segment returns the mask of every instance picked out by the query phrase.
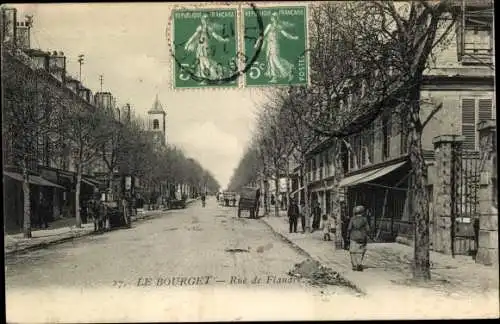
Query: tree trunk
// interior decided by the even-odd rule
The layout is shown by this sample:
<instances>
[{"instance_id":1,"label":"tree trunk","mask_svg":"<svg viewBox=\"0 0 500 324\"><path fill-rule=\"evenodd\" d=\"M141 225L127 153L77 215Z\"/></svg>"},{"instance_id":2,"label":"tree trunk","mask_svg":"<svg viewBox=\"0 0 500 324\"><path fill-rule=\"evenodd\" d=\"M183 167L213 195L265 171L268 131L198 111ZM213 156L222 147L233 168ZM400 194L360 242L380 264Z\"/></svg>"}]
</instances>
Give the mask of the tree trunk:
<instances>
[{"instance_id":1,"label":"tree trunk","mask_svg":"<svg viewBox=\"0 0 500 324\"><path fill-rule=\"evenodd\" d=\"M268 215L269 213L269 203L268 198L269 188L269 184L267 178L264 178L264 215Z\"/></svg>"},{"instance_id":2,"label":"tree trunk","mask_svg":"<svg viewBox=\"0 0 500 324\"><path fill-rule=\"evenodd\" d=\"M309 201L308 182L307 176L309 176L304 171L306 163L304 160L301 167L302 172L302 176L304 180L304 196L305 216L305 224L306 228L305 231L307 232L311 232L310 215Z\"/></svg>"},{"instance_id":3,"label":"tree trunk","mask_svg":"<svg viewBox=\"0 0 500 324\"><path fill-rule=\"evenodd\" d=\"M110 196L114 199L115 199L114 196L115 193L113 191L113 176L114 174L113 169L111 169L108 175L109 186L109 196L107 197L108 201Z\"/></svg>"},{"instance_id":4,"label":"tree trunk","mask_svg":"<svg viewBox=\"0 0 500 324\"><path fill-rule=\"evenodd\" d=\"M282 198L284 199L284 206L285 210L288 210L288 201L290 197L291 194L290 189L290 184L291 178L290 180L289 164L289 160L287 157L286 162L286 197Z\"/></svg>"},{"instance_id":5,"label":"tree trunk","mask_svg":"<svg viewBox=\"0 0 500 324\"><path fill-rule=\"evenodd\" d=\"M420 119L420 89L418 86L410 95L412 96L408 106L410 110L408 115L409 122L407 144L411 165L413 170L412 181L413 185L409 193L411 196L410 216L414 223L414 250L413 273L413 279L426 280L430 279L430 256L429 251L430 247L429 226L429 205L427 191L427 171L423 156L423 152L421 139L422 135L422 129Z\"/></svg>"},{"instance_id":6,"label":"tree trunk","mask_svg":"<svg viewBox=\"0 0 500 324\"><path fill-rule=\"evenodd\" d=\"M274 189L275 201L274 208L276 218L277 217L279 217L279 202L278 204L279 198L278 200L279 194L279 170L280 169L276 168L275 175L274 184L275 182L275 191Z\"/></svg>"},{"instance_id":7,"label":"tree trunk","mask_svg":"<svg viewBox=\"0 0 500 324\"><path fill-rule=\"evenodd\" d=\"M339 188L339 184L343 176L344 171L342 167L342 157L341 146L337 144L337 155L334 159L334 165L335 169L334 171L333 186L332 190L333 194L332 205L332 214L334 215L336 224L336 240L335 244L340 247L342 240L342 212L340 202L340 196L342 195L341 188Z\"/></svg>"},{"instance_id":8,"label":"tree trunk","mask_svg":"<svg viewBox=\"0 0 500 324\"><path fill-rule=\"evenodd\" d=\"M81 219L80 210L80 193L82 172L82 168L80 164L78 164L76 168L77 174L76 174L75 195L75 214L76 226L77 228L81 228L82 223Z\"/></svg>"},{"instance_id":9,"label":"tree trunk","mask_svg":"<svg viewBox=\"0 0 500 324\"><path fill-rule=\"evenodd\" d=\"M23 192L23 234L24 238L32 238L31 227L31 210L30 189L28 179L29 175L26 161L23 160L22 164L23 178L22 186Z\"/></svg>"}]
</instances>

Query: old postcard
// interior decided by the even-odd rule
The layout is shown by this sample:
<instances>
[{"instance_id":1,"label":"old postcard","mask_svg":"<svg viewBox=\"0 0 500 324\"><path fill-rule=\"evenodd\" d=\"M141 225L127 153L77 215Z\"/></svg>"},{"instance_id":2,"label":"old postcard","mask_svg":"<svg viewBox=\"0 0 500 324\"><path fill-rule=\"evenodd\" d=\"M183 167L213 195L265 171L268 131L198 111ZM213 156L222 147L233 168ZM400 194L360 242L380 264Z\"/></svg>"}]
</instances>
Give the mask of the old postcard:
<instances>
[{"instance_id":1,"label":"old postcard","mask_svg":"<svg viewBox=\"0 0 500 324\"><path fill-rule=\"evenodd\" d=\"M494 23L493 0L445 1L222 2L5 4L1 8L3 194L6 308L6 320L10 323L141 322L499 318L498 211Z\"/></svg>"}]
</instances>

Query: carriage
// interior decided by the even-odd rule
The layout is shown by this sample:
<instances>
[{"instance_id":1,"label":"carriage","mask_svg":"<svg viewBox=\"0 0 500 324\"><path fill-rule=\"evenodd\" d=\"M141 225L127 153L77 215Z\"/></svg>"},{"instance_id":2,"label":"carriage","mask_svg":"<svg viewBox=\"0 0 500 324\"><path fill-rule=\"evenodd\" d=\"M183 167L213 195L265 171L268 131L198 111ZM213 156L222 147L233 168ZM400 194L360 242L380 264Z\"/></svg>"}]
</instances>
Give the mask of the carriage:
<instances>
[{"instance_id":1,"label":"carriage","mask_svg":"<svg viewBox=\"0 0 500 324\"><path fill-rule=\"evenodd\" d=\"M233 208L236 204L236 194L235 192L231 192L227 191L223 193L223 197L222 198L224 207L225 206L233 206Z\"/></svg>"},{"instance_id":2,"label":"carriage","mask_svg":"<svg viewBox=\"0 0 500 324\"><path fill-rule=\"evenodd\" d=\"M250 212L250 218L257 218L258 214L259 205L260 189L252 187L245 187L241 189L239 202L238 203L238 217L241 217L241 212L245 210Z\"/></svg>"}]
</instances>

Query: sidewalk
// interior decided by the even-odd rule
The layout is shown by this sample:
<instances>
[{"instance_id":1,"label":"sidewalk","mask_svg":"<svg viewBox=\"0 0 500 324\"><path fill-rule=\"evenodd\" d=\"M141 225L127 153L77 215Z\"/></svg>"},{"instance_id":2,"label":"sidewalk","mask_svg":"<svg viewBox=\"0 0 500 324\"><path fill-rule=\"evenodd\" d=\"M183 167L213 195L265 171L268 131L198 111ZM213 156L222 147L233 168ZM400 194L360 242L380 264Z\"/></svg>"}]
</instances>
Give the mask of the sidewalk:
<instances>
[{"instance_id":1,"label":"sidewalk","mask_svg":"<svg viewBox=\"0 0 500 324\"><path fill-rule=\"evenodd\" d=\"M4 253L7 255L25 251L43 248L55 244L62 243L69 240L92 234L94 230L94 223L88 223L86 224L82 224L82 228L76 228L73 224L73 226L62 227L58 228L35 230L32 231L32 238L28 239L24 238L22 233L14 234L10 235L4 234ZM164 213L169 210L153 210L149 211L139 211L136 216L132 216L132 222L157 216ZM196 199L187 200L187 204L192 203Z\"/></svg>"},{"instance_id":2,"label":"sidewalk","mask_svg":"<svg viewBox=\"0 0 500 324\"><path fill-rule=\"evenodd\" d=\"M352 271L349 252L342 249L335 250L332 241L322 241L322 232L308 233L288 233L288 218L282 213L280 217L268 216L260 218L276 233L293 246L301 250L317 261L337 271L361 290L367 293L374 292L379 289L401 288L408 284L408 279L412 278L411 263L413 256L413 248L397 243L373 243L368 245L364 263L366 271L360 272ZM476 264L472 258L467 256L458 256L454 257L431 251L431 276L432 280L423 287L450 294L464 294L492 292L498 292L498 268L490 267Z\"/></svg>"}]
</instances>

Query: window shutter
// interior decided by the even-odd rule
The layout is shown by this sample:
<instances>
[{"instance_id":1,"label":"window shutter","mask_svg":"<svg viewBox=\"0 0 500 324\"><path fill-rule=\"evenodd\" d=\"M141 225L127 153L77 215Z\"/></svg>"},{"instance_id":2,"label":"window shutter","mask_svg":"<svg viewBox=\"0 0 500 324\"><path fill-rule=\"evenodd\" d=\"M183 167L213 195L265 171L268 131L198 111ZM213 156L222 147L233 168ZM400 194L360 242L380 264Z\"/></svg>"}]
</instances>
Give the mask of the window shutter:
<instances>
[{"instance_id":1,"label":"window shutter","mask_svg":"<svg viewBox=\"0 0 500 324\"><path fill-rule=\"evenodd\" d=\"M479 99L479 122L492 119L492 100L490 99Z\"/></svg>"},{"instance_id":2,"label":"window shutter","mask_svg":"<svg viewBox=\"0 0 500 324\"><path fill-rule=\"evenodd\" d=\"M465 138L465 140L463 148L467 150L474 150L476 145L476 136L475 99L462 99L462 134Z\"/></svg>"}]
</instances>

